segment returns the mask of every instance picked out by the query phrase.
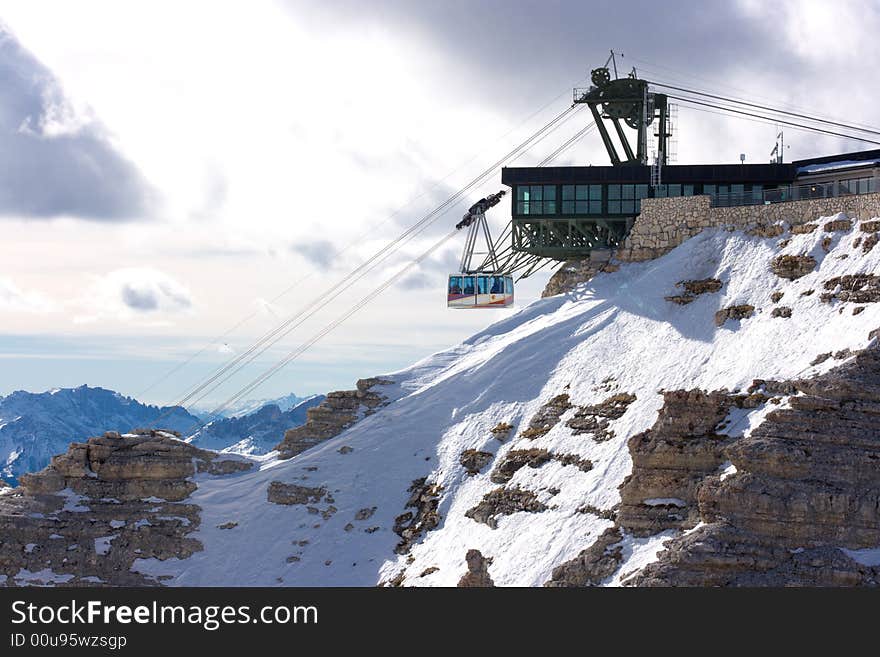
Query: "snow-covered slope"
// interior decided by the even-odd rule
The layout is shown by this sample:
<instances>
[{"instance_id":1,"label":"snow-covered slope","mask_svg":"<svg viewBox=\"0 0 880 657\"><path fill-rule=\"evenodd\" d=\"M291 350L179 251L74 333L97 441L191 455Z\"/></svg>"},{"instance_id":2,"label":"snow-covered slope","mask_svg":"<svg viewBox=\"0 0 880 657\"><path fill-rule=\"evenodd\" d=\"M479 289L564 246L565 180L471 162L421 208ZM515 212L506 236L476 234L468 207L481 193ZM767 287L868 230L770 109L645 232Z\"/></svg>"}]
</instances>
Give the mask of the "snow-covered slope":
<instances>
[{"instance_id":1,"label":"snow-covered slope","mask_svg":"<svg viewBox=\"0 0 880 657\"><path fill-rule=\"evenodd\" d=\"M394 579L407 585L455 585L465 570L465 553L474 547L492 560L489 571L496 585L542 585L555 567L590 545L612 522L582 508L610 509L620 501L618 488L633 466L626 440L654 424L664 389L745 389L755 379L788 379L826 371L841 361L830 358L811 366L818 354L865 347L870 330L880 326L880 304L868 304L856 315L851 304L821 302L823 283L836 276L877 271L880 251L852 248L860 234L857 226L849 232L798 234L787 242L720 230L705 231L662 258L600 275L570 294L541 300L505 318L461 344L387 377L395 383L382 389L393 402L336 437L288 461L263 456L256 471L221 478L201 477L190 501L203 507L201 527L194 535L206 548L185 560L139 560L134 567L142 573L172 576L171 585L370 585ZM534 448L574 457L518 469L506 487L533 491L546 510L498 515L496 529L465 515L499 485L490 481L490 473L509 451ZM395 520L405 513L412 483L423 478L439 487L437 527L421 534L408 555L396 555ZM566 424L580 406L595 404L616 393L628 393L636 398L610 427L614 435L603 443L573 432ZM626 538L623 564L610 584L652 560L672 531L646 539ZM564 392L573 405L550 431L533 439L521 435L539 408ZM816 270L792 282L772 273L770 263L779 254L811 254L818 263ZM665 300L682 280L711 278L721 279L724 287L681 306ZM267 490L272 481L318 489L309 503L285 505L268 502ZM469 476L459 461L463 450L491 452L495 458L476 475ZM715 311L744 303L755 307L754 316L716 326ZM514 425L508 439L500 442L490 430L502 421ZM792 308L791 318L771 316L779 305ZM577 467L576 459L592 461L589 471ZM777 304L770 297L775 290L785 294ZM236 521L232 530L217 526Z\"/></svg>"},{"instance_id":2,"label":"snow-covered slope","mask_svg":"<svg viewBox=\"0 0 880 657\"><path fill-rule=\"evenodd\" d=\"M80 386L76 388L56 389L42 393L18 391L0 399L0 476L12 484L21 473L38 471L46 466L53 455L65 452L70 442L84 440L108 430L127 430L148 425L167 410L144 404L115 392L97 387ZM184 432L198 425L198 418L177 407L162 419L162 427Z\"/></svg>"},{"instance_id":3,"label":"snow-covered slope","mask_svg":"<svg viewBox=\"0 0 880 657\"><path fill-rule=\"evenodd\" d=\"M307 410L320 404L324 399L324 395L315 395L298 402L285 411L274 403L267 404L255 411L239 416L225 418L211 422L186 440L201 448L248 455L262 455L270 451L283 439L285 431L305 423Z\"/></svg>"}]
</instances>

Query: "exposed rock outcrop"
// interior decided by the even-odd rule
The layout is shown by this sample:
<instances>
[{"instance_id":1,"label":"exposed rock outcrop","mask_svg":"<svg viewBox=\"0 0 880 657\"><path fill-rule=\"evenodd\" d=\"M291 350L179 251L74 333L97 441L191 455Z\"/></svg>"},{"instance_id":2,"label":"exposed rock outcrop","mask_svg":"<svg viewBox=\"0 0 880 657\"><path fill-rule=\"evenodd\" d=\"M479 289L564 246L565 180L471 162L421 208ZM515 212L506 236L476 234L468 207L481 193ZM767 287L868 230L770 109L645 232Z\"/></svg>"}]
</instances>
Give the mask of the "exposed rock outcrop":
<instances>
[{"instance_id":1,"label":"exposed rock outcrop","mask_svg":"<svg viewBox=\"0 0 880 657\"><path fill-rule=\"evenodd\" d=\"M413 511L407 511L395 518L393 530L401 539L394 551L399 554L406 554L414 543L425 533L439 525L441 519L438 510L440 493L442 489L438 484L429 482L424 477L413 481L408 491L411 495L404 507L413 509Z\"/></svg>"},{"instance_id":2,"label":"exposed rock outcrop","mask_svg":"<svg viewBox=\"0 0 880 657\"><path fill-rule=\"evenodd\" d=\"M494 453L470 449L463 451L460 456L459 461L469 475L477 475L494 457Z\"/></svg>"},{"instance_id":3,"label":"exposed rock outcrop","mask_svg":"<svg viewBox=\"0 0 880 657\"><path fill-rule=\"evenodd\" d=\"M823 302L840 301L858 303L870 303L880 301L880 276L873 274L857 274L835 277L823 283L823 287L827 291L819 297Z\"/></svg>"},{"instance_id":4,"label":"exposed rock outcrop","mask_svg":"<svg viewBox=\"0 0 880 657\"><path fill-rule=\"evenodd\" d=\"M226 474L252 468L251 462L220 455L194 447L177 439L178 433L156 430L135 430L137 433L121 435L114 432L90 439L85 443L72 443L66 453L53 458L49 466L38 473L23 475L20 480L22 490L30 495L51 494L67 489L89 498L139 499L152 496L170 501L180 501L196 490L196 484L187 478L199 472L207 472L211 474Z\"/></svg>"},{"instance_id":5,"label":"exposed rock outcrop","mask_svg":"<svg viewBox=\"0 0 880 657\"><path fill-rule=\"evenodd\" d=\"M488 572L488 567L492 562L492 558L485 558L478 549L469 549L466 555L467 571L458 582L457 586L464 588L489 587L494 587L494 583Z\"/></svg>"},{"instance_id":6,"label":"exposed rock outcrop","mask_svg":"<svg viewBox=\"0 0 880 657\"><path fill-rule=\"evenodd\" d=\"M703 294L719 292L724 284L720 280L713 278L708 278L704 279L679 281L675 286L683 289L683 294L663 297L668 301L681 305L687 305Z\"/></svg>"},{"instance_id":7,"label":"exposed rock outcrop","mask_svg":"<svg viewBox=\"0 0 880 657\"><path fill-rule=\"evenodd\" d=\"M800 394L789 398L789 406L774 410L746 437L727 440L721 457L731 462L736 472L723 476L709 474L695 487L700 519L707 525L668 543L658 560L627 582L639 585L792 585L831 586L880 584L880 568L860 563L841 550L876 549L880 544L880 437L875 428L880 410L880 350L874 347L858 353L824 375L788 384Z\"/></svg>"},{"instance_id":8,"label":"exposed rock outcrop","mask_svg":"<svg viewBox=\"0 0 880 657\"><path fill-rule=\"evenodd\" d=\"M622 534L619 528L615 526L607 529L590 547L582 551L577 557L554 568L550 580L545 583L545 587L574 587L597 586L614 574L623 562Z\"/></svg>"},{"instance_id":9,"label":"exposed rock outcrop","mask_svg":"<svg viewBox=\"0 0 880 657\"><path fill-rule=\"evenodd\" d=\"M825 223L823 227L823 231L828 232L844 232L852 230L852 221L848 219L837 219Z\"/></svg>"},{"instance_id":10,"label":"exposed rock outcrop","mask_svg":"<svg viewBox=\"0 0 880 657\"><path fill-rule=\"evenodd\" d=\"M542 294L542 298L553 296L572 291L577 285L587 282L600 272L613 272L618 270L620 266L609 261L586 258L579 260L570 260L565 262L549 279Z\"/></svg>"},{"instance_id":11,"label":"exposed rock outcrop","mask_svg":"<svg viewBox=\"0 0 880 657\"><path fill-rule=\"evenodd\" d=\"M544 449L532 448L533 449L515 450L508 451L501 461L491 473L490 479L493 483L502 484L509 482L517 471L525 466L537 468L551 460L551 456L548 450Z\"/></svg>"},{"instance_id":12,"label":"exposed rock outcrop","mask_svg":"<svg viewBox=\"0 0 880 657\"><path fill-rule=\"evenodd\" d=\"M715 473L726 458L723 449L735 439L717 432L717 428L737 401L726 391L707 393L700 390L664 392L664 403L652 428L631 438L628 442L634 469L621 486L621 502L618 523L635 536L651 535L670 528L682 529L695 526L700 519L697 501L697 489L707 475Z\"/></svg>"},{"instance_id":13,"label":"exposed rock outcrop","mask_svg":"<svg viewBox=\"0 0 880 657\"><path fill-rule=\"evenodd\" d=\"M524 438L534 439L547 433L559 422L562 414L572 407L568 394L560 394L550 400L540 408L531 420L526 430L520 435Z\"/></svg>"},{"instance_id":14,"label":"exposed rock outcrop","mask_svg":"<svg viewBox=\"0 0 880 657\"><path fill-rule=\"evenodd\" d=\"M514 426L506 422L500 422L493 427L490 431L496 440L503 442L507 439Z\"/></svg>"},{"instance_id":15,"label":"exposed rock outcrop","mask_svg":"<svg viewBox=\"0 0 880 657\"><path fill-rule=\"evenodd\" d=\"M356 390L329 392L321 405L308 409L306 424L286 431L283 440L276 448L282 458L290 458L318 444L336 436L363 417L373 413L379 407L386 403L386 397L372 389L377 386L389 385L394 382L379 378L360 379L356 385Z\"/></svg>"},{"instance_id":16,"label":"exposed rock outcrop","mask_svg":"<svg viewBox=\"0 0 880 657\"><path fill-rule=\"evenodd\" d=\"M547 507L537 499L537 495L531 491L515 487L511 488L500 487L489 492L484 497L477 505L466 512L465 516L496 529L498 517L522 511L534 513L544 511Z\"/></svg>"},{"instance_id":17,"label":"exposed rock outcrop","mask_svg":"<svg viewBox=\"0 0 880 657\"><path fill-rule=\"evenodd\" d=\"M807 255L780 255L773 260L771 266L772 271L778 276L790 280L794 280L802 277L812 272L817 267L817 262L813 256Z\"/></svg>"},{"instance_id":18,"label":"exposed rock outcrop","mask_svg":"<svg viewBox=\"0 0 880 657\"><path fill-rule=\"evenodd\" d=\"M789 307L783 306L772 309L771 316L774 318L790 318L792 315L792 309Z\"/></svg>"},{"instance_id":19,"label":"exposed rock outcrop","mask_svg":"<svg viewBox=\"0 0 880 657\"><path fill-rule=\"evenodd\" d=\"M515 473L524 466L528 466L532 468L537 468L552 460L559 462L565 465L573 465L584 471L589 471L593 466L591 461L574 454L563 454L553 453L545 449L535 449L513 450L509 451L491 474L490 480L495 483L506 483L510 481Z\"/></svg>"},{"instance_id":20,"label":"exposed rock outcrop","mask_svg":"<svg viewBox=\"0 0 880 657\"><path fill-rule=\"evenodd\" d=\"M70 585L149 585L158 583L131 570L136 558L186 558L203 547L188 535L200 526L200 507L182 502L197 486L190 478L198 472L224 474L250 468L251 462L207 452L180 441L169 431L141 430L135 434L108 433L83 443L73 443L66 454L56 456L43 471L23 476L18 491L0 496L0 571L7 585L50 583Z\"/></svg>"},{"instance_id":21,"label":"exposed rock outcrop","mask_svg":"<svg viewBox=\"0 0 880 657\"><path fill-rule=\"evenodd\" d=\"M292 484L287 484L277 481L270 482L267 492L267 498L269 502L282 505L301 505L319 503L327 494L327 490L323 487L309 487Z\"/></svg>"},{"instance_id":22,"label":"exposed rock outcrop","mask_svg":"<svg viewBox=\"0 0 880 657\"><path fill-rule=\"evenodd\" d=\"M723 326L727 320L741 320L751 317L754 313L754 306L746 304L732 306L715 312L715 322L716 326Z\"/></svg>"},{"instance_id":23,"label":"exposed rock outcrop","mask_svg":"<svg viewBox=\"0 0 880 657\"><path fill-rule=\"evenodd\" d=\"M573 435L586 434L591 434L593 439L597 442L603 442L610 439L615 435L613 430L609 429L610 422L622 417L631 403L636 400L636 396L628 393L618 393L607 398L597 404L580 407L566 425L573 430Z\"/></svg>"}]
</instances>

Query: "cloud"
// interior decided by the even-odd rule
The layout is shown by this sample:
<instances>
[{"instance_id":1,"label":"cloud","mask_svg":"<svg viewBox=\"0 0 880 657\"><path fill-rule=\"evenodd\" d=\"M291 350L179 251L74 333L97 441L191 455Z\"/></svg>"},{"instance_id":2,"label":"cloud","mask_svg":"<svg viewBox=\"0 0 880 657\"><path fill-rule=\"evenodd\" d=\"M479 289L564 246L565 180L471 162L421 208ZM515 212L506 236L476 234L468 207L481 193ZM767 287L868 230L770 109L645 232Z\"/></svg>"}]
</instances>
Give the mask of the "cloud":
<instances>
[{"instance_id":1,"label":"cloud","mask_svg":"<svg viewBox=\"0 0 880 657\"><path fill-rule=\"evenodd\" d=\"M10 31L0 22L0 173L0 215L38 219L67 216L106 221L140 219L150 216L156 203L156 193L133 164L111 144L104 130L89 112L76 110L65 96L60 84L51 72L22 47Z\"/></svg>"},{"instance_id":2,"label":"cloud","mask_svg":"<svg viewBox=\"0 0 880 657\"><path fill-rule=\"evenodd\" d=\"M337 251L336 247L330 241L324 240L311 240L291 245L290 250L300 255L313 265L322 268L330 268Z\"/></svg>"},{"instance_id":3,"label":"cloud","mask_svg":"<svg viewBox=\"0 0 880 657\"><path fill-rule=\"evenodd\" d=\"M22 291L10 278L0 278L0 311L19 312L43 314L57 311L57 304L40 293L32 291Z\"/></svg>"},{"instance_id":4,"label":"cloud","mask_svg":"<svg viewBox=\"0 0 880 657\"><path fill-rule=\"evenodd\" d=\"M190 291L178 281L163 272L149 268L126 268L113 271L98 279L90 289L83 303L88 309L88 313L74 318L77 323L86 323L108 318L113 318L123 320L138 319L159 314L172 315L190 312L193 306Z\"/></svg>"}]
</instances>

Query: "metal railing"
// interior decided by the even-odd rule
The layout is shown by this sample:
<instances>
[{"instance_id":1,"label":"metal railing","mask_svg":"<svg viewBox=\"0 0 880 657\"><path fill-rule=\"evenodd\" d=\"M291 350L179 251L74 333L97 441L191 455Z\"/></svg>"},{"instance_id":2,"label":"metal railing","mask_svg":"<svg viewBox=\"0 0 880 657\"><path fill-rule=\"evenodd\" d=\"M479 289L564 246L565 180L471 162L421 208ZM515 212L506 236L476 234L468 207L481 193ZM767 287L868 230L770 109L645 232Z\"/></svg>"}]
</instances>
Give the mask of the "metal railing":
<instances>
[{"instance_id":1,"label":"metal railing","mask_svg":"<svg viewBox=\"0 0 880 657\"><path fill-rule=\"evenodd\" d=\"M791 201L837 197L878 192L878 179L871 177L799 185L787 185L769 189L739 193L717 194L710 194L712 207L730 207L768 204Z\"/></svg>"}]
</instances>

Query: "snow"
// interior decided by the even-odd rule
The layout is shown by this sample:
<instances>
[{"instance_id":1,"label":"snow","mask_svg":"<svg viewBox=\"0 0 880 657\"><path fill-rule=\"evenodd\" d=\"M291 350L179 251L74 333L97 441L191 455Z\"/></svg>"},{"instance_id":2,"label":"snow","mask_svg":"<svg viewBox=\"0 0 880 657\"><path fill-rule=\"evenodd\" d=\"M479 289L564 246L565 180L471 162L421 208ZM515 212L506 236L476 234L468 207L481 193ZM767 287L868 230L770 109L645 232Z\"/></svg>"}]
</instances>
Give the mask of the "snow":
<instances>
[{"instance_id":1,"label":"snow","mask_svg":"<svg viewBox=\"0 0 880 657\"><path fill-rule=\"evenodd\" d=\"M859 564L873 567L880 566L880 547L872 548L856 550L852 550L844 548L840 548L844 553Z\"/></svg>"},{"instance_id":2,"label":"snow","mask_svg":"<svg viewBox=\"0 0 880 657\"><path fill-rule=\"evenodd\" d=\"M852 304L821 303L822 282L834 276L878 270L880 248L865 254L851 247L859 228L851 233L832 233L829 254L822 249L823 231L793 236L788 244L725 230L707 230L658 260L623 265L618 272L602 274L569 294L540 300L504 318L459 345L433 355L404 370L386 376L394 384L379 388L392 402L334 438L284 462L273 453L255 459L252 471L225 477L196 474L197 489L187 501L202 507L201 524L192 534L205 548L184 560L138 559L132 569L152 577L169 574L171 585L296 586L372 586L405 570L405 585L455 585L465 570L464 555L474 547L493 560L488 571L497 585L541 586L555 567L589 547L612 522L577 510L587 504L606 510L620 502L619 486L633 468L626 440L654 424L664 389L746 390L754 379L782 380L825 372L841 363L832 358L814 366L809 364L820 353L865 347L870 331L880 324L880 304L868 304L858 316L851 313ZM589 472L553 461L538 468L522 467L507 486L533 490L548 510L500 517L495 530L464 515L497 485L488 480L492 468L509 450L535 447L592 460ZM518 436L541 405L564 391L575 405L594 404L619 391L637 396L623 417L610 423L615 437L599 444L586 435L576 436L564 424L576 410L568 410L556 426L533 441ZM412 481L425 476L442 487L439 500L440 525L420 538L407 557L393 553L399 537L390 529L404 508ZM305 506L284 506L267 502L267 487L273 481L325 488L334 500L312 504L320 513L311 515ZM676 531L647 538L624 537L625 562L608 584L615 585L652 560ZM776 277L769 262L780 254L812 254L820 264L817 270L792 283ZM682 307L665 301L679 280L721 278L725 287ZM753 429L775 405L769 404L730 415L727 431L736 436ZM494 452L495 460L480 473L469 477L457 461L465 448ZM756 306L754 317L715 327L715 311L742 302ZM785 291L781 304L793 308L791 319L771 318L772 292ZM515 427L503 444L489 432L500 421ZM363 522L354 519L360 508L377 507L373 516ZM216 528L231 517L240 523L234 532ZM418 575L431 566L440 570L421 579ZM346 444L355 450L344 456L337 451Z\"/></svg>"},{"instance_id":3,"label":"snow","mask_svg":"<svg viewBox=\"0 0 880 657\"><path fill-rule=\"evenodd\" d=\"M85 497L76 493L71 488L65 488L57 494L65 498L65 503L61 510L63 511L81 513L91 511L90 507L84 506L79 503L86 498Z\"/></svg>"},{"instance_id":4,"label":"snow","mask_svg":"<svg viewBox=\"0 0 880 657\"><path fill-rule=\"evenodd\" d=\"M723 480L730 476L736 474L737 470L736 466L729 461L727 461L721 465L719 469L720 471L720 480L724 481Z\"/></svg>"},{"instance_id":5,"label":"snow","mask_svg":"<svg viewBox=\"0 0 880 657\"><path fill-rule=\"evenodd\" d=\"M856 167L873 166L880 164L880 159L875 159L871 160L843 160L821 164L815 164L798 167L797 174L805 174L825 172L840 170Z\"/></svg>"},{"instance_id":6,"label":"snow","mask_svg":"<svg viewBox=\"0 0 880 657\"><path fill-rule=\"evenodd\" d=\"M43 584L63 584L74 578L74 574L57 574L50 568L46 568L42 570L34 572L22 568L13 578L18 584L25 583L32 586Z\"/></svg>"},{"instance_id":7,"label":"snow","mask_svg":"<svg viewBox=\"0 0 880 657\"><path fill-rule=\"evenodd\" d=\"M33 543L29 543L25 545L24 549L25 553L32 553L33 551L37 546L37 544Z\"/></svg>"},{"instance_id":8,"label":"snow","mask_svg":"<svg viewBox=\"0 0 880 657\"><path fill-rule=\"evenodd\" d=\"M94 548L97 555L104 555L108 554L111 548L111 544L114 539L118 537L118 533L113 535L102 537L98 537L94 539Z\"/></svg>"},{"instance_id":9,"label":"snow","mask_svg":"<svg viewBox=\"0 0 880 657\"><path fill-rule=\"evenodd\" d=\"M664 544L678 535L674 530L668 530L650 537L640 538L627 536L622 540L623 554L623 562L615 575L607 582L607 586L619 586L627 579L650 563L656 561L658 553L664 549Z\"/></svg>"},{"instance_id":10,"label":"snow","mask_svg":"<svg viewBox=\"0 0 880 657\"><path fill-rule=\"evenodd\" d=\"M116 529L123 527L127 524L125 520L114 520L116 519L112 520L109 522L111 528Z\"/></svg>"}]
</instances>

